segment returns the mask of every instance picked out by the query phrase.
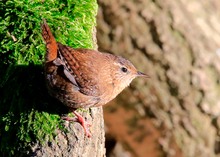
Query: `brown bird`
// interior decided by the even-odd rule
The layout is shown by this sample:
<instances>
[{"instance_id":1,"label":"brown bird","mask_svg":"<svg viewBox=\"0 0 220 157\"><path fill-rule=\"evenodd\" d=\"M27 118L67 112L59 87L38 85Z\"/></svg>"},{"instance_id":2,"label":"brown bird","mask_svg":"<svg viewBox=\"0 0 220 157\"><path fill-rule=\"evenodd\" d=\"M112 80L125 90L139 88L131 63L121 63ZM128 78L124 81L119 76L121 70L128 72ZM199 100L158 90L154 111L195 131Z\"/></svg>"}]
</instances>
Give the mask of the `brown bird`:
<instances>
[{"instance_id":1,"label":"brown bird","mask_svg":"<svg viewBox=\"0 0 220 157\"><path fill-rule=\"evenodd\" d=\"M56 41L50 29L45 20L44 19L42 26L42 35L45 42L47 51L45 59L45 72L46 82L49 93L60 101L66 106L70 108L77 118L76 119L81 124L84 129L87 136L90 137L91 135L88 129L89 123L87 123L83 117L74 110L80 108L84 108L95 107L104 105L114 98L126 87L130 84L133 79L139 76L150 77L143 73L138 71L131 62L121 57L106 53L102 53L98 51L87 49L75 49L64 45ZM69 117L62 118L69 121L75 121L75 119Z\"/></svg>"}]
</instances>

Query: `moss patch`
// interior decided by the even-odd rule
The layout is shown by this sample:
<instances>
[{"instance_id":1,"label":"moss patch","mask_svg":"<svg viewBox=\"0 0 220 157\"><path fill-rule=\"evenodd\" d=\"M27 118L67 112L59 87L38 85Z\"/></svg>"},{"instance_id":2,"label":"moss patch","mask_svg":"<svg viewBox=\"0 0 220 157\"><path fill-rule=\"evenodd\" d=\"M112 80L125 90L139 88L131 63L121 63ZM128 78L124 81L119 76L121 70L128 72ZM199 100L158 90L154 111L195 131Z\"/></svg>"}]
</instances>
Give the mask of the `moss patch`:
<instances>
[{"instance_id":1,"label":"moss patch","mask_svg":"<svg viewBox=\"0 0 220 157\"><path fill-rule=\"evenodd\" d=\"M43 144L44 142L52 139L55 135L55 130L62 127L59 115L67 112L61 104L48 95L44 82L43 70L42 66L44 57L46 50L41 35L40 25L42 18L46 19L54 34L57 40L62 43L73 47L92 48L93 44L92 37L92 30L96 23L95 18L97 10L97 4L95 0L65 0L59 1L49 0L45 1L39 0L32 1L18 0L9 0L0 2L0 52L0 153L5 156L12 156L26 150L34 142L39 141Z\"/></svg>"}]
</instances>

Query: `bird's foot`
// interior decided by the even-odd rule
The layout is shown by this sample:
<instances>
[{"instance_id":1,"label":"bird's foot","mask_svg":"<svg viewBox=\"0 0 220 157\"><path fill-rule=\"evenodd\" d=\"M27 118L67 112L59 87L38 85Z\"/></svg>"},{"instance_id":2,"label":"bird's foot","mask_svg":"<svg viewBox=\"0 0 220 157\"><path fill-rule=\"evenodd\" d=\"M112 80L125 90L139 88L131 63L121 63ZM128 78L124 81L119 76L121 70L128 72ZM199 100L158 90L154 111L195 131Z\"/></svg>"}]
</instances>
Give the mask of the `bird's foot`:
<instances>
[{"instance_id":1,"label":"bird's foot","mask_svg":"<svg viewBox=\"0 0 220 157\"><path fill-rule=\"evenodd\" d=\"M62 117L63 120L70 121L79 122L82 126L85 132L85 134L87 137L91 137L91 134L88 127L92 126L91 125L90 123L86 122L85 118L83 118L80 114L75 111L72 112L74 113L76 117Z\"/></svg>"}]
</instances>

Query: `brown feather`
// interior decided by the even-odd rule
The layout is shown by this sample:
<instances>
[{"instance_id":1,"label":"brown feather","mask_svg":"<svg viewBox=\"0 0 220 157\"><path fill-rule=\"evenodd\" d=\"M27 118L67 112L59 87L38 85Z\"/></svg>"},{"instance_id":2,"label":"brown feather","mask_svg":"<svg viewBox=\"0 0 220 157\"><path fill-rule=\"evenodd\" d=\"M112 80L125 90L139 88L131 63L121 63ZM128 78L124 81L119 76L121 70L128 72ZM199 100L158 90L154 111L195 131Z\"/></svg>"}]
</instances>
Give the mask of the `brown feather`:
<instances>
[{"instance_id":1,"label":"brown feather","mask_svg":"<svg viewBox=\"0 0 220 157\"><path fill-rule=\"evenodd\" d=\"M41 26L42 32L42 36L44 40L46 43L47 52L46 57L46 62L52 61L53 60L57 58L57 51L58 49L56 41L49 27L46 22L46 20L43 20L43 24Z\"/></svg>"}]
</instances>

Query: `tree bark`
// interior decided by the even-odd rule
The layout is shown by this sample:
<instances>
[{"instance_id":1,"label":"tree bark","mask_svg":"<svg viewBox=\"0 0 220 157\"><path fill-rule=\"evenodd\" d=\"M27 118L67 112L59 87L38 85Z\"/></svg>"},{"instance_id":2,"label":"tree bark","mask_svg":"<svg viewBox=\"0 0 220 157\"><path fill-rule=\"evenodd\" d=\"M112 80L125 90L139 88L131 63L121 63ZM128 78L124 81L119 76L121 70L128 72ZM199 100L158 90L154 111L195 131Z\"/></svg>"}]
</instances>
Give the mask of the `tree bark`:
<instances>
[{"instance_id":1,"label":"tree bark","mask_svg":"<svg viewBox=\"0 0 220 157\"><path fill-rule=\"evenodd\" d=\"M67 132L62 132L59 130L57 130L57 135L55 140L46 144L42 146L37 144L33 147L33 154L32 156L40 157L45 156L50 156L81 157L87 157L91 156L98 157L105 157L105 147L104 143L105 139L104 134L104 129L103 112L102 107L98 107L100 108L93 108L89 109L89 112L84 113L83 116L87 118L87 121L91 122L92 126L90 128L92 134L91 138L86 137L84 133L84 131L82 127L79 123L71 123L67 124L67 128L66 126Z\"/></svg>"},{"instance_id":2,"label":"tree bark","mask_svg":"<svg viewBox=\"0 0 220 157\"><path fill-rule=\"evenodd\" d=\"M132 156L143 157L165 156L204 157L218 157L220 152L219 135L220 121L219 117L220 111L220 88L219 84L220 68L220 43L220 25L219 21L220 13L220 2L216 0L204 1L199 1L181 0L177 1L169 0L164 1L158 0L140 0L136 1L116 0L99 0L98 29L98 43L100 50L124 56L133 62L139 70L149 74L152 79L144 80L140 79L135 81L130 87L111 104L113 106L107 106L105 112L105 120L110 134L126 146ZM115 123L123 129L117 128Z\"/></svg>"}]
</instances>

